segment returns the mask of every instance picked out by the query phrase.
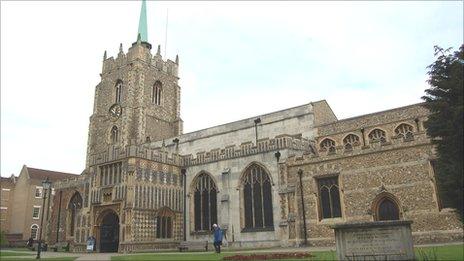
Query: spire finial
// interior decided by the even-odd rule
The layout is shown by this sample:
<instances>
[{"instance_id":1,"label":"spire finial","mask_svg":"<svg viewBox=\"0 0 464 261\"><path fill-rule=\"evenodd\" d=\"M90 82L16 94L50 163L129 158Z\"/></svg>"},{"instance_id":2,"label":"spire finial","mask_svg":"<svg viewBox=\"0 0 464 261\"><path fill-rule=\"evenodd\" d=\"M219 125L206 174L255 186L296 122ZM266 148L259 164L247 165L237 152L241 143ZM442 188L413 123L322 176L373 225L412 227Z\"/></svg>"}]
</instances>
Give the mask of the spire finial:
<instances>
[{"instance_id":1,"label":"spire finial","mask_svg":"<svg viewBox=\"0 0 464 261\"><path fill-rule=\"evenodd\" d=\"M139 32L137 39L137 44L140 44L141 42L141 35Z\"/></svg>"},{"instance_id":2,"label":"spire finial","mask_svg":"<svg viewBox=\"0 0 464 261\"><path fill-rule=\"evenodd\" d=\"M144 42L148 42L147 25L146 5L146 0L142 0L142 4L141 9L139 21L138 34L138 39L140 35L140 40ZM139 39L136 40L139 41Z\"/></svg>"},{"instance_id":3,"label":"spire finial","mask_svg":"<svg viewBox=\"0 0 464 261\"><path fill-rule=\"evenodd\" d=\"M107 58L107 52L105 49L103 59L104 60L108 59Z\"/></svg>"},{"instance_id":4,"label":"spire finial","mask_svg":"<svg viewBox=\"0 0 464 261\"><path fill-rule=\"evenodd\" d=\"M175 63L178 64L179 64L179 57L180 56L176 55Z\"/></svg>"},{"instance_id":5,"label":"spire finial","mask_svg":"<svg viewBox=\"0 0 464 261\"><path fill-rule=\"evenodd\" d=\"M120 53L124 52L123 51L123 47L122 43L120 43L119 50Z\"/></svg>"},{"instance_id":6,"label":"spire finial","mask_svg":"<svg viewBox=\"0 0 464 261\"><path fill-rule=\"evenodd\" d=\"M160 45L158 45L157 52L157 53L155 54L160 55Z\"/></svg>"}]
</instances>

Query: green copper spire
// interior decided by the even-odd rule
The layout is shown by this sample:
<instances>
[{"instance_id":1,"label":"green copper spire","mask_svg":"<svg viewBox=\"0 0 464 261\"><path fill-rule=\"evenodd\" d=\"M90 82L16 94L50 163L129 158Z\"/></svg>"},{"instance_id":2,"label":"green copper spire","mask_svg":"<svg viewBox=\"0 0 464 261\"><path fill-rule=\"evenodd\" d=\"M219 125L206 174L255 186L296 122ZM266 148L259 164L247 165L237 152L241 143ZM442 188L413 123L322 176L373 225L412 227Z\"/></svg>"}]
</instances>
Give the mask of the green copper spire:
<instances>
[{"instance_id":1,"label":"green copper spire","mask_svg":"<svg viewBox=\"0 0 464 261\"><path fill-rule=\"evenodd\" d=\"M144 42L148 42L147 25L146 5L146 0L142 0L142 4L139 21L138 31L138 35L140 35L141 41Z\"/></svg>"}]
</instances>

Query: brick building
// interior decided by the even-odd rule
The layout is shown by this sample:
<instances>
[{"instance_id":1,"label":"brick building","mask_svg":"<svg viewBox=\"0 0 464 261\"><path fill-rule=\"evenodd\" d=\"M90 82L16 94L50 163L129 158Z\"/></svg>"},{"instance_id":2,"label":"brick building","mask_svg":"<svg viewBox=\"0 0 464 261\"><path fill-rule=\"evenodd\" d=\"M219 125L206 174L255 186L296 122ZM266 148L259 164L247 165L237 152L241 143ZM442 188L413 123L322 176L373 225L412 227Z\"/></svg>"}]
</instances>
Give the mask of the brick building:
<instances>
[{"instance_id":1,"label":"brick building","mask_svg":"<svg viewBox=\"0 0 464 261\"><path fill-rule=\"evenodd\" d=\"M154 55L146 35L145 2L143 2L137 41L125 53L122 44L116 58L104 55L100 83L96 86L93 113L90 118L86 167L80 176L56 184L48 238L50 243L71 242L73 251L84 251L86 238L96 236L98 252L122 252L174 248L182 241L210 241L212 224L219 223L225 230L231 247L291 246L301 244L306 237L310 245L330 245L334 243L333 233L328 225L350 221L405 219L413 220L413 235L416 242L444 242L462 240L462 224L453 210L441 208L436 188L433 167L434 149L422 125L430 113L418 104L343 120L338 120L326 101L319 101L194 132L183 134L180 113L181 88L178 84L179 58L165 60L161 55L159 45Z\"/></svg>"},{"instance_id":2,"label":"brick building","mask_svg":"<svg viewBox=\"0 0 464 261\"><path fill-rule=\"evenodd\" d=\"M2 178L1 188L2 186L2 207L7 209L8 211L3 222L3 211L2 214L2 231L6 231L7 239L12 244L17 244L24 245L24 242L31 237L34 239L38 239L41 227L40 224L42 215L45 214L44 223L44 228L51 213L50 194L54 195L54 189L48 192L45 203L45 212L43 208L43 197L45 192L42 187L42 181L48 178L54 184L61 180L77 177L78 175L27 167L25 164L22 168L18 177ZM44 232L43 236L48 234Z\"/></svg>"}]
</instances>

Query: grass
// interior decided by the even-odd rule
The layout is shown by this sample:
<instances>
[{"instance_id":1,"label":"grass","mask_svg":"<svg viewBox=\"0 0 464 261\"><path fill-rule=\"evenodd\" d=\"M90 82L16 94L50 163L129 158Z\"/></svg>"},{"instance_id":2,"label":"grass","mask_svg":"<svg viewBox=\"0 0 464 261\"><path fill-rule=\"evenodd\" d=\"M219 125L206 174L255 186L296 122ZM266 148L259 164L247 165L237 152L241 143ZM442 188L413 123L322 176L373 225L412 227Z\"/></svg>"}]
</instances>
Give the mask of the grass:
<instances>
[{"instance_id":1,"label":"grass","mask_svg":"<svg viewBox=\"0 0 464 261\"><path fill-rule=\"evenodd\" d=\"M18 252L12 251L0 251L0 257L4 257L17 256L26 256L35 254L33 252L29 253Z\"/></svg>"},{"instance_id":2,"label":"grass","mask_svg":"<svg viewBox=\"0 0 464 261\"><path fill-rule=\"evenodd\" d=\"M186 260L195 261L206 260L204 261L213 260L222 260L223 257L239 254L240 252L228 252L217 254L212 252L202 253L161 253L139 254L135 254L119 256L114 256L110 259L115 261L122 260L132 260L136 261L149 260L163 260L170 261L177 260L181 261ZM464 260L464 245L446 245L448 246L426 247L421 247L415 248L416 259L421 261L438 260ZM316 251L311 253L313 257L306 259L292 259L295 260L309 260L313 261L328 260L336 260L337 256L335 251ZM250 255L253 253L241 253L244 255ZM287 260L286 258L281 260Z\"/></svg>"},{"instance_id":3,"label":"grass","mask_svg":"<svg viewBox=\"0 0 464 261\"><path fill-rule=\"evenodd\" d=\"M448 246L428 247L419 247L415 248L415 255L417 260L464 260L464 245L446 245Z\"/></svg>"}]
</instances>

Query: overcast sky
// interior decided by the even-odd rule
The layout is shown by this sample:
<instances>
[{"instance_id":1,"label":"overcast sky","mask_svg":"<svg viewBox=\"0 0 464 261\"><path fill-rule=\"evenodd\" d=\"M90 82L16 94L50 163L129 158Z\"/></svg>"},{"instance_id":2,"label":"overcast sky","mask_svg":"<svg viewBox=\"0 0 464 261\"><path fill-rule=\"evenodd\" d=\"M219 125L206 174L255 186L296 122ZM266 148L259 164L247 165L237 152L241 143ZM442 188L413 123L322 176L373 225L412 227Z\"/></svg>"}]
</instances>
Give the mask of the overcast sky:
<instances>
[{"instance_id":1,"label":"overcast sky","mask_svg":"<svg viewBox=\"0 0 464 261\"><path fill-rule=\"evenodd\" d=\"M182 89L181 115L184 121L184 131L188 132L311 102L326 99L339 119L421 102L420 98L427 87L426 67L433 62L433 45L456 48L463 43L463 1L419 2L244 2L165 2L151 1L147 3L148 25L148 38L155 48L161 43L163 56L173 60L178 53L180 60L179 76ZM30 2L1 1L1 176L18 175L23 164L33 167L80 174L84 168L89 119L92 112L94 91L99 81L104 50L108 50L108 56L116 56L120 42L126 51L136 38L141 1L68 1ZM166 12L168 8L169 13L166 49Z\"/></svg>"}]
</instances>

